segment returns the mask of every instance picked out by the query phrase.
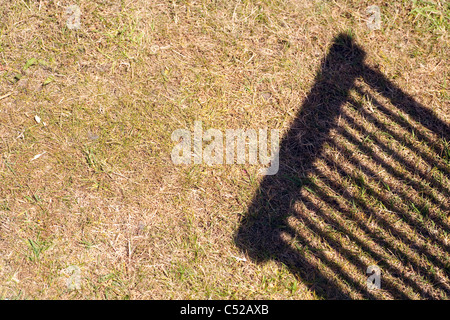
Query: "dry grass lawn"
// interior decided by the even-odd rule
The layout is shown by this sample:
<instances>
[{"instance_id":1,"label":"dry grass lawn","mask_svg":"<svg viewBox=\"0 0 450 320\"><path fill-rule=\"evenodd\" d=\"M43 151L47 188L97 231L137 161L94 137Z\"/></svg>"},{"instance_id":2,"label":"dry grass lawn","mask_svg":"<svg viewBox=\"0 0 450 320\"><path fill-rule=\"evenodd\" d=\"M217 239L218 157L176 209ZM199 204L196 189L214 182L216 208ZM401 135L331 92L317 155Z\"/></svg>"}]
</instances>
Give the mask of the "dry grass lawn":
<instances>
[{"instance_id":1,"label":"dry grass lawn","mask_svg":"<svg viewBox=\"0 0 450 320\"><path fill-rule=\"evenodd\" d=\"M449 125L449 30L450 6L445 0L390 1L220 0L123 0L119 1L99 0L0 0L0 299L334 299L342 296L323 293L323 283L313 275L319 273L350 299L445 298L450 294L450 221L449 214L450 132L436 133L423 126L418 118L410 117L360 78L350 96L308 178L313 184L300 190L299 200L293 205L299 214L286 219L296 235L284 234L285 242L297 250L310 268L299 274L275 258L259 262L236 243L235 236L246 217L262 178L253 165L173 165L170 155L174 145L170 133L179 128L193 129L194 121L202 121L204 128L275 128L286 134L310 91L334 38L340 33L349 33L366 53L365 63L379 72L432 113L434 118ZM366 291L366 267L379 264L382 270L382 289ZM66 7L74 3L82 9L80 30L66 28ZM374 3L382 9L381 30L368 30L366 8ZM66 285L73 278L69 266L80 270L80 287Z\"/></svg>"}]
</instances>

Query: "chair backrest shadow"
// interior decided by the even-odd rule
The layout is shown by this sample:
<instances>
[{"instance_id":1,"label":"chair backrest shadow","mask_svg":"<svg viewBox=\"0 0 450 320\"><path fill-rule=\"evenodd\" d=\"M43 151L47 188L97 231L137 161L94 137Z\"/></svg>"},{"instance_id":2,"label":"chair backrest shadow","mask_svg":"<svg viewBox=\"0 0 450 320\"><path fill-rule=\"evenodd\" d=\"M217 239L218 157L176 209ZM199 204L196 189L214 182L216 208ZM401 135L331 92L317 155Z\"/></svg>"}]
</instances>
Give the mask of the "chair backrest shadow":
<instances>
[{"instance_id":1,"label":"chair backrest shadow","mask_svg":"<svg viewBox=\"0 0 450 320\"><path fill-rule=\"evenodd\" d=\"M448 205L449 149L445 143L449 140L450 127L429 109L419 104L379 72L364 63L365 53L348 34L339 34L333 41L317 75L313 86L286 135L280 141L280 169L276 175L264 177L235 236L238 247L257 263L275 260L284 265L319 297L327 299L382 298L408 299L413 298L445 298L450 292L450 269ZM374 263L382 270L382 290L368 290L366 269Z\"/></svg>"}]
</instances>

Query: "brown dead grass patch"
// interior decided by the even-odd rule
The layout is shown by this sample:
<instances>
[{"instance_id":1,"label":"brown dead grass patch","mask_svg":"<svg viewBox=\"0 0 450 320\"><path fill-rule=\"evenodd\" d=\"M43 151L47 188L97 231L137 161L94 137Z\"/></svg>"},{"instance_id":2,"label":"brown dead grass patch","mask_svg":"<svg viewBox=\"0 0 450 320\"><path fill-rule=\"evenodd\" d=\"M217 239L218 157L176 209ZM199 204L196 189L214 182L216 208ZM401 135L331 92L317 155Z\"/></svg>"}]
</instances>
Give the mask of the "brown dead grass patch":
<instances>
[{"instance_id":1,"label":"brown dead grass patch","mask_svg":"<svg viewBox=\"0 0 450 320\"><path fill-rule=\"evenodd\" d=\"M172 1L0 1L0 96L11 94L0 100L0 298L18 299L319 299L314 280L297 278L287 266L271 261L259 265L237 247L233 237L246 213L261 180L253 166L174 166L171 161L171 133L178 128L192 129L194 121L202 120L205 128L276 128L286 133L306 97L334 37L340 32L351 32L367 54L366 61L448 124L448 7L440 1L432 2L439 14L418 14L423 3L381 1L383 30L368 31L364 9L373 3L354 1ZM330 137L332 142L317 163L317 185L322 186L320 195L303 190L305 201L295 204L300 218L290 220L299 238L308 240L297 245L314 270L321 270L352 298L364 298L366 273L361 267L385 261L387 290L375 293L376 298L394 298L390 287L411 298L430 297L443 299L448 281L448 233L436 220L448 227L448 161L441 139L410 119L415 135L398 120L381 111L363 89L353 95L360 105L349 104ZM82 28L75 32L65 27L65 7L76 2L82 10ZM81 270L81 289L67 290L65 269L73 264ZM411 203L427 204L429 218L422 221ZM396 113L395 107L374 92L369 93L386 109ZM285 233L286 240L295 246L296 238ZM330 224L342 230L337 233L329 232ZM333 197L337 203L330 205L327 197ZM36 62L24 70L31 58ZM378 217L368 209L377 208ZM422 229L410 227L413 222Z\"/></svg>"}]
</instances>

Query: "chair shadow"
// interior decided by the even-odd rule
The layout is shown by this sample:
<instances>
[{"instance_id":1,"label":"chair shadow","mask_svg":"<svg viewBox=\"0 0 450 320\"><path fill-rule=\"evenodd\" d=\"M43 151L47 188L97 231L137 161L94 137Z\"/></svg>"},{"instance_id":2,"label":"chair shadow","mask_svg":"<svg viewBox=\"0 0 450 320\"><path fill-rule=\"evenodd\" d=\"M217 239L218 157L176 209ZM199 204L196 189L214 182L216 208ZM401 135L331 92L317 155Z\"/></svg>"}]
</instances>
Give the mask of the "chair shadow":
<instances>
[{"instance_id":1,"label":"chair shadow","mask_svg":"<svg viewBox=\"0 0 450 320\"><path fill-rule=\"evenodd\" d=\"M317 75L314 84L288 132L280 141L278 174L264 177L235 236L236 245L257 263L274 260L286 266L295 277L308 286L321 299L373 299L386 298L403 299L418 298L433 299L446 297L450 294L449 273L450 269L449 246L442 236L450 231L446 214L449 204L441 199L450 195L446 177L450 171L443 146L430 138L430 134L449 141L450 126L387 79L384 75L364 63L365 53L348 34L339 34L333 41ZM440 179L420 167L415 168L416 163L369 130L349 110L354 110L375 128L390 136L392 143L400 143L440 175ZM382 290L369 290L366 283L369 261L375 261L382 271ZM377 117L353 98L355 94L364 97L376 109ZM364 195L348 192L349 186L339 182L344 180L364 191ZM411 191L403 191L396 187L393 181L402 181ZM381 179L377 168L382 169L392 179ZM388 155L392 162L404 164L401 170L378 152ZM399 227L390 220L391 216L399 218L403 227ZM333 152L342 156L346 164L333 158ZM373 206L367 199L376 199L381 209ZM362 161L351 148L369 159ZM401 131L412 133L412 138L405 138ZM345 140L345 144L336 142L335 135ZM369 138L371 145L356 135ZM416 194L420 194L423 203L418 203ZM326 172L323 167L332 168L332 174ZM338 232L342 237L336 237L333 232ZM319 176L320 184L313 178ZM338 125L344 121L348 126ZM428 265L421 263L426 258ZM336 175L345 180L335 179Z\"/></svg>"}]
</instances>

